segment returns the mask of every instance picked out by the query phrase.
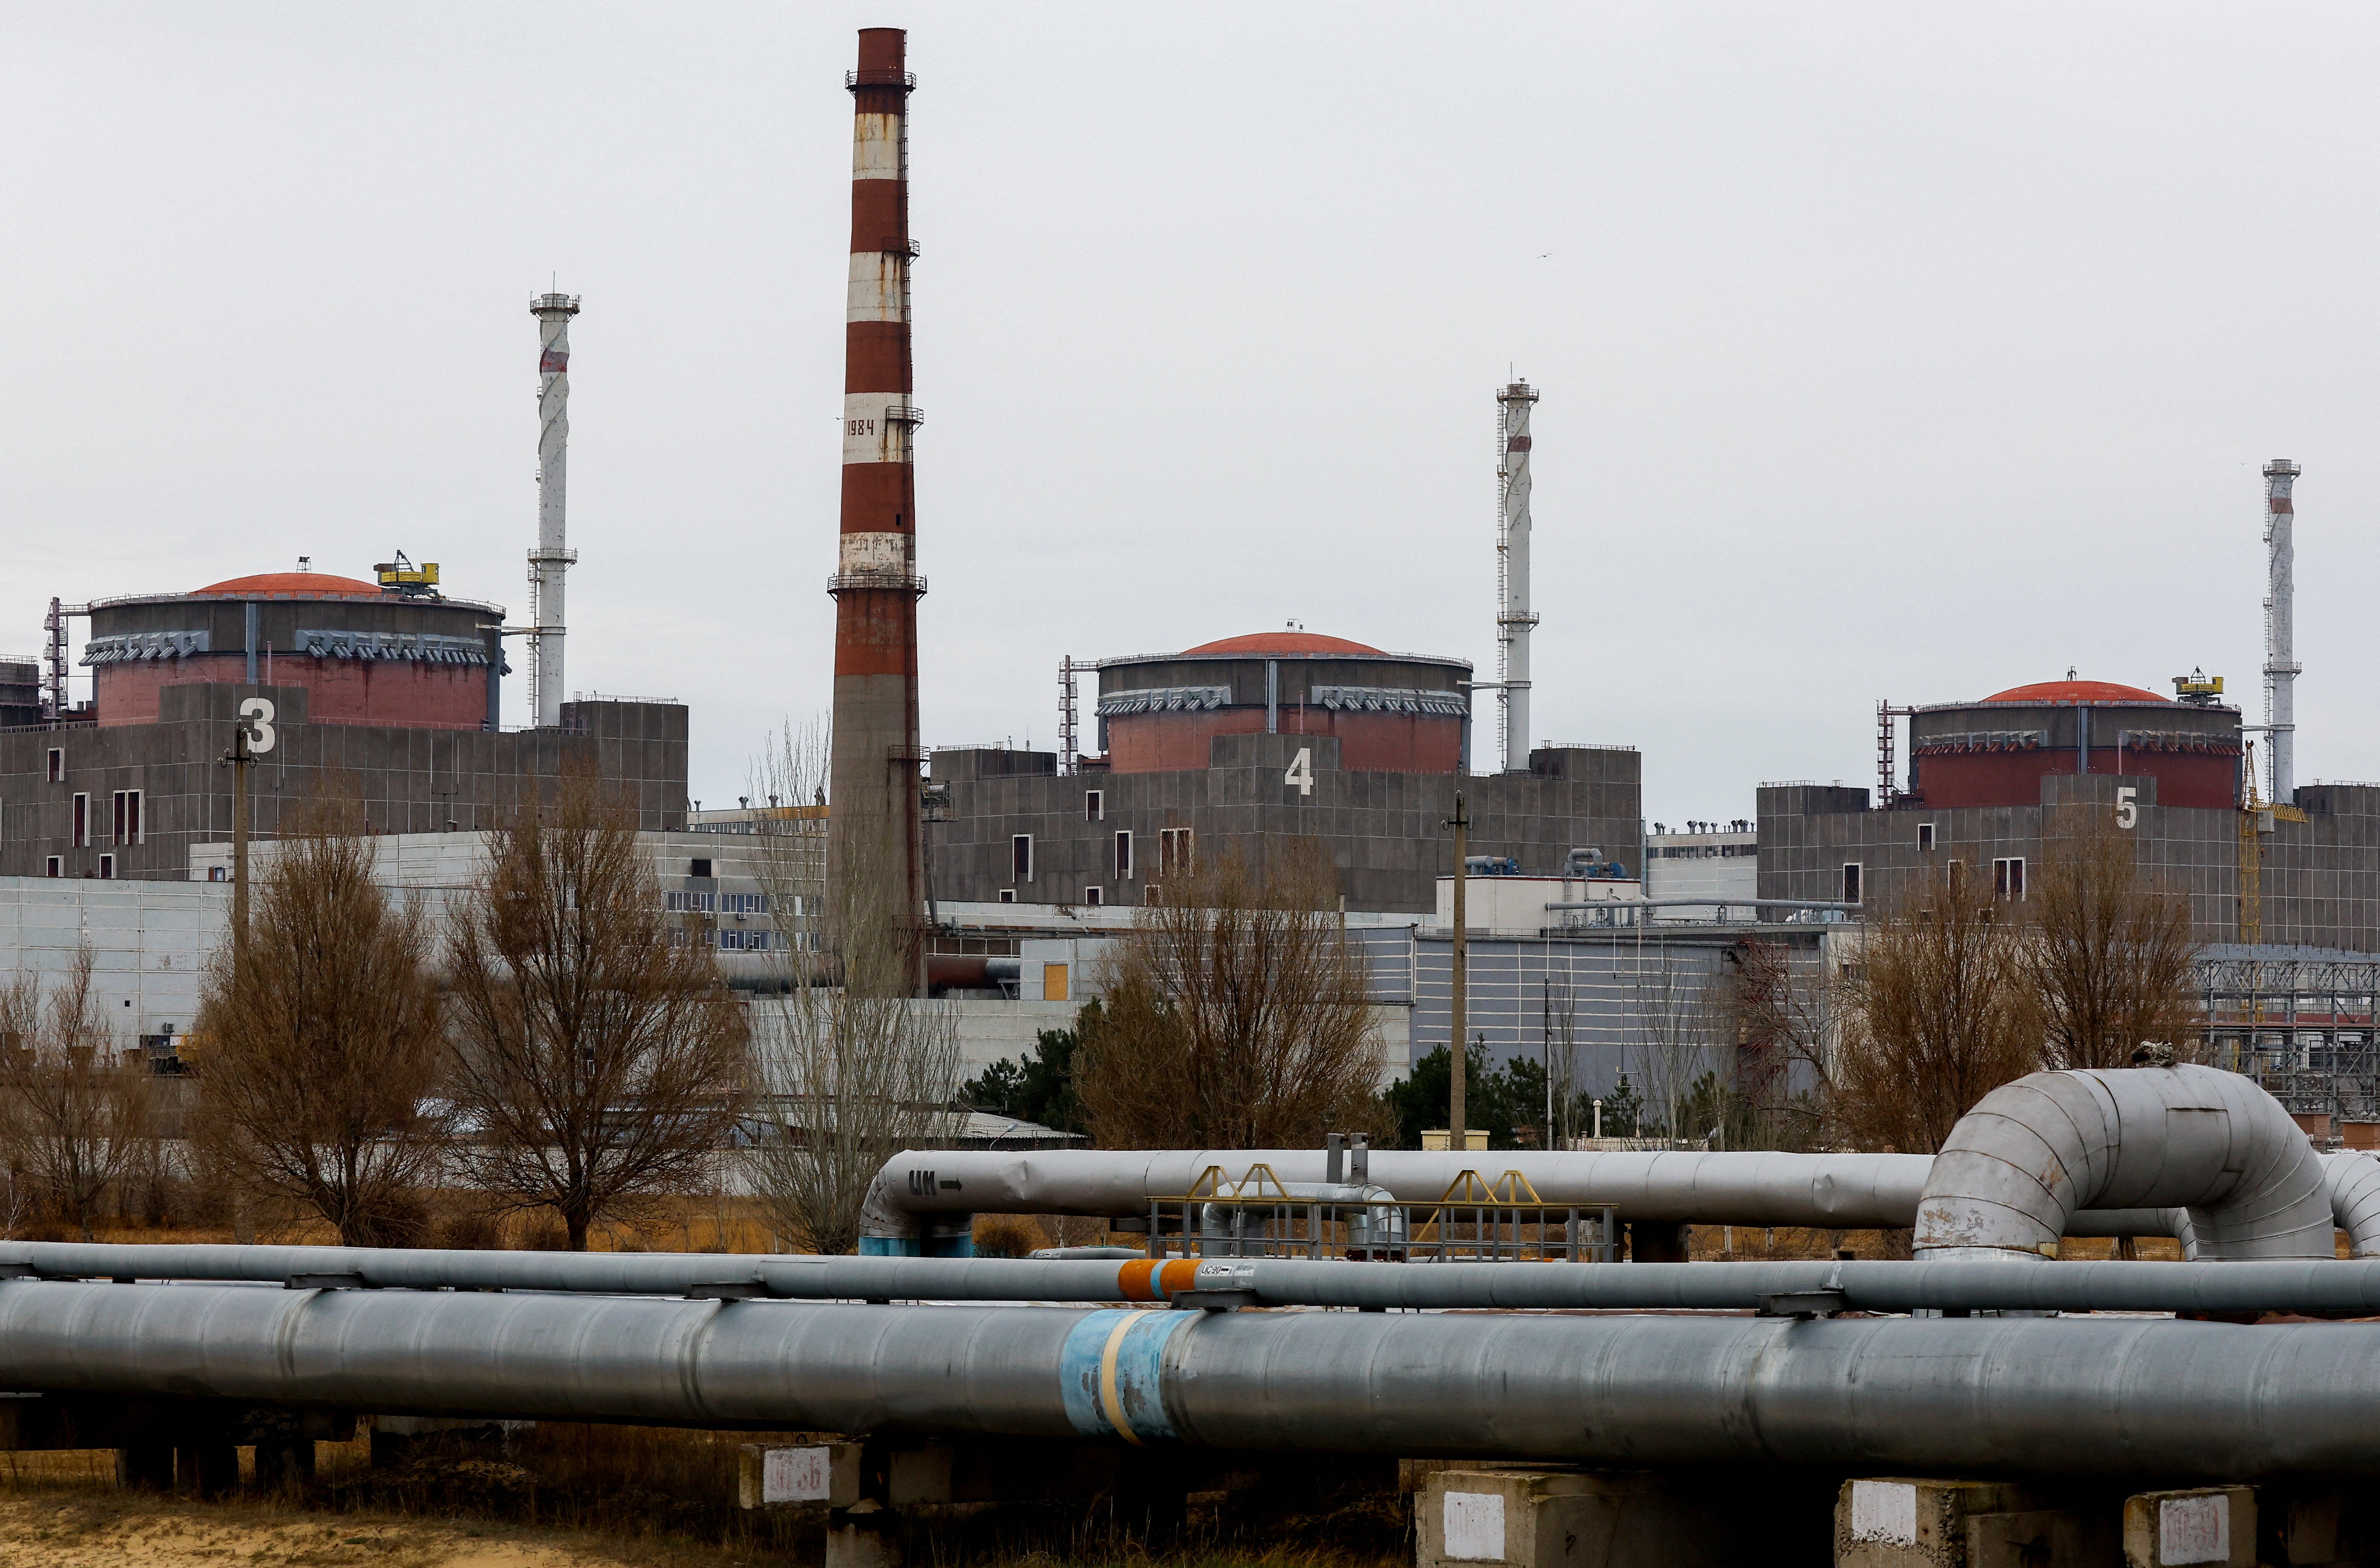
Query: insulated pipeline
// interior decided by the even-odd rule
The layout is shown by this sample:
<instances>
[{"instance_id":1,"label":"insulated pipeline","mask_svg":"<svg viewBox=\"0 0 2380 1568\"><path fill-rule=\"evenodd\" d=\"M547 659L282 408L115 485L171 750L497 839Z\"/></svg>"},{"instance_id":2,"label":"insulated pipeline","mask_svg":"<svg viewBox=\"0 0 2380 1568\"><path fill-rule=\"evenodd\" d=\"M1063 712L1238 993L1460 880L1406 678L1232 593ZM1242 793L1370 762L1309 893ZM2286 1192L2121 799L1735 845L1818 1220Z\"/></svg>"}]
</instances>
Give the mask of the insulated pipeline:
<instances>
[{"instance_id":1,"label":"insulated pipeline","mask_svg":"<svg viewBox=\"0 0 2380 1568\"><path fill-rule=\"evenodd\" d=\"M15 1270L53 1280L105 1278L280 1283L357 1289L498 1291L636 1295L705 1295L818 1301L1164 1302L1185 1290L1245 1292L1249 1305L1398 1309L1758 1309L1776 1296L1833 1294L1826 1311L2010 1310L2380 1314L2380 1261L2066 1262L2048 1270L2022 1258L1906 1261L1799 1261L1602 1265L1503 1262L1382 1263L1288 1259L1058 1260L668 1254L578 1254L297 1247L21 1243L0 1245L0 1271Z\"/></svg>"},{"instance_id":2,"label":"insulated pipeline","mask_svg":"<svg viewBox=\"0 0 2380 1568\"><path fill-rule=\"evenodd\" d=\"M1840 1229L1910 1227L1937 1165L1934 1156L1763 1152L1370 1151L1365 1178L1406 1204L1437 1202L1469 1171L1496 1183L1517 1173L1539 1201L1614 1208L1628 1221ZM867 1250L895 1251L937 1226L962 1225L972 1213L1038 1213L1114 1218L1145 1217L1154 1197L1179 1197L1214 1171L1237 1183L1261 1164L1282 1183L1321 1182L1329 1173L1327 1153L1318 1149L905 1151L888 1161L870 1186L864 1224ZM2326 1155L2327 1190L2338 1225L2354 1235L2358 1255L2380 1255L2380 1163L2362 1154ZM2062 1234L2071 1236L2176 1236L2189 1231L2184 1209L2160 1207L2077 1208L2063 1215Z\"/></svg>"},{"instance_id":3,"label":"insulated pipeline","mask_svg":"<svg viewBox=\"0 0 2380 1568\"><path fill-rule=\"evenodd\" d=\"M134 1285L18 1281L0 1285L0 1380L21 1392L175 1396L432 1416L500 1416L986 1438L1063 1438L1245 1450L1462 1456L1633 1466L1767 1462L1934 1474L2142 1474L2240 1480L2282 1472L2380 1473L2380 1325L2252 1328L2159 1319L1840 1319L1165 1312L984 1307L863 1307L498 1295L265 1290L245 1285Z\"/></svg>"}]
</instances>

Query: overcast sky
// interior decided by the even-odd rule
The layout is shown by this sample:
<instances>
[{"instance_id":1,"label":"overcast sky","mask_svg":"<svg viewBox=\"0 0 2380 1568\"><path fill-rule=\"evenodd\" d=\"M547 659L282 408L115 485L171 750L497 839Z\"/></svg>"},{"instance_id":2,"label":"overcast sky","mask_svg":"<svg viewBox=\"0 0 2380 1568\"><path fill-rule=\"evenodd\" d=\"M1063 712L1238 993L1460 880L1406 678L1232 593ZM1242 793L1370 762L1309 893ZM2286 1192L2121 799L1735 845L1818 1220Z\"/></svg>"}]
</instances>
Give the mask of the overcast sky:
<instances>
[{"instance_id":1,"label":"overcast sky","mask_svg":"<svg viewBox=\"0 0 2380 1568\"><path fill-rule=\"evenodd\" d=\"M2261 462L2298 458L2300 778L2380 778L2368 680L2380 631L2374 297L2380 15L2368 6L1031 6L1015 5L47 5L18 0L0 11L0 651L34 648L45 601L177 590L296 563L360 576L395 548L443 564L447 590L526 611L524 553L534 541L535 328L526 303L552 278L586 301L573 333L570 685L692 704L694 796L727 803L768 727L828 705L832 634L854 29L910 29L917 385L925 741L1054 741L1057 662L1172 649L1290 621L1384 647L1493 661L1494 391L1512 368L1536 383L1537 737L1641 747L1650 818L1749 816L1761 779L1873 780L1874 704L1958 700L2066 672L2153 687L2202 664L2260 716Z\"/></svg>"}]
</instances>

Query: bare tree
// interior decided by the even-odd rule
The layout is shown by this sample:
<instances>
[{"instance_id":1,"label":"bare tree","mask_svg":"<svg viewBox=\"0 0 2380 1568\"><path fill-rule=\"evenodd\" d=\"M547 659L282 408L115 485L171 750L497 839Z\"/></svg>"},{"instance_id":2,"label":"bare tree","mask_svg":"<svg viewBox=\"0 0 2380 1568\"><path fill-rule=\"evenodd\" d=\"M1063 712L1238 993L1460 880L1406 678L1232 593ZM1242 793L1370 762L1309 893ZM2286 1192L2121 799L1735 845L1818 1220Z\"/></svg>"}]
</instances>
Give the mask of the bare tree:
<instances>
[{"instance_id":1,"label":"bare tree","mask_svg":"<svg viewBox=\"0 0 2380 1568\"><path fill-rule=\"evenodd\" d=\"M814 1252L848 1253L856 1247L866 1191L886 1161L905 1149L932 1146L952 1135L961 1065L950 1005L902 995L918 916L888 895L895 879L875 873L882 846L871 836L847 839L832 902L826 902L820 818L797 813L820 797L830 771L825 727L816 723L797 730L789 721L755 768L755 789L773 808L750 844L783 942L772 949L775 1004L762 1012L754 1034L755 1076L771 1130L747 1151L746 1165L755 1193L775 1228Z\"/></svg>"},{"instance_id":2,"label":"bare tree","mask_svg":"<svg viewBox=\"0 0 2380 1568\"><path fill-rule=\"evenodd\" d=\"M1839 1137L1852 1148L1914 1153L1933 1153L1961 1116L1987 1091L2039 1067L2041 1033L2024 961L2024 936L1987 884L1928 881L1882 907L1867 927L1852 975L1845 980L1842 1030L1829 1108Z\"/></svg>"},{"instance_id":3,"label":"bare tree","mask_svg":"<svg viewBox=\"0 0 2380 1568\"><path fill-rule=\"evenodd\" d=\"M553 1209L571 1250L584 1250L595 1222L629 1213L662 1194L695 1190L716 1178L714 1152L728 1141L745 1103L746 1033L740 1009L720 973L708 942L667 926L659 882L638 847L634 815L608 797L591 771L573 771L563 778L552 807L522 809L492 835L489 863L476 889L455 908L447 946L452 1028L449 1082L472 1135L457 1143L457 1163L484 1189L513 1208Z\"/></svg>"},{"instance_id":4,"label":"bare tree","mask_svg":"<svg viewBox=\"0 0 2380 1568\"><path fill-rule=\"evenodd\" d=\"M2199 945L2192 936L2188 897L2145 876L2138 867L2134 838L2109 826L2103 810L2062 812L2027 898L2023 958L2045 1034L2046 1064L2055 1067L2124 1067L2143 1042L2173 1042L2187 1054L2199 1028L2193 974Z\"/></svg>"},{"instance_id":5,"label":"bare tree","mask_svg":"<svg viewBox=\"0 0 2380 1568\"><path fill-rule=\"evenodd\" d=\"M1378 1095L1383 1062L1361 956L1347 945L1336 912L1337 881L1325 845L1303 838L1278 846L1262 881L1235 856L1202 862L1165 879L1160 898L1142 910L1110 966L1098 1026L1086 1028L1077 1057L1077 1091L1092 1132L1101 1147L1293 1147L1318 1143L1330 1130L1386 1128Z\"/></svg>"},{"instance_id":6,"label":"bare tree","mask_svg":"<svg viewBox=\"0 0 2380 1568\"><path fill-rule=\"evenodd\" d=\"M1638 967L1631 981L1638 1033L1631 1050L1641 1103L1640 1119L1648 1132L1657 1124L1660 1136L1674 1139L1694 1136L1698 1130L1688 1126L1688 1106L1695 1085L1718 1071L1719 1060L1713 1042L1720 1026L1706 968L1681 966L1671 953L1664 949L1655 966Z\"/></svg>"},{"instance_id":7,"label":"bare tree","mask_svg":"<svg viewBox=\"0 0 2380 1568\"><path fill-rule=\"evenodd\" d=\"M1716 989L1721 1037L1733 1044L1735 1113L1730 1147L1790 1149L1810 1149L1822 1136L1823 1110L1833 1070L1828 1048L1828 982L1814 966L1795 964L1791 949L1776 940L1751 939L1726 948Z\"/></svg>"},{"instance_id":8,"label":"bare tree","mask_svg":"<svg viewBox=\"0 0 2380 1568\"><path fill-rule=\"evenodd\" d=\"M225 942L211 961L196 1026L208 1045L198 1060L194 1138L205 1149L209 1170L243 1197L259 1197L321 1216L347 1246L404 1246L420 1240L423 1190L437 1184L447 1128L439 1089L444 1042L428 936L419 910L397 907L380 882L359 796L327 794L288 813L254 907L246 944Z\"/></svg>"},{"instance_id":9,"label":"bare tree","mask_svg":"<svg viewBox=\"0 0 2380 1568\"><path fill-rule=\"evenodd\" d=\"M22 972L0 994L0 1043L7 1047L0 1073L0 1134L14 1165L42 1204L92 1240L92 1220L105 1193L141 1166L155 1132L153 1082L142 1063L121 1055L102 1018L93 985L94 954L86 943L64 976L44 997L38 976Z\"/></svg>"}]
</instances>

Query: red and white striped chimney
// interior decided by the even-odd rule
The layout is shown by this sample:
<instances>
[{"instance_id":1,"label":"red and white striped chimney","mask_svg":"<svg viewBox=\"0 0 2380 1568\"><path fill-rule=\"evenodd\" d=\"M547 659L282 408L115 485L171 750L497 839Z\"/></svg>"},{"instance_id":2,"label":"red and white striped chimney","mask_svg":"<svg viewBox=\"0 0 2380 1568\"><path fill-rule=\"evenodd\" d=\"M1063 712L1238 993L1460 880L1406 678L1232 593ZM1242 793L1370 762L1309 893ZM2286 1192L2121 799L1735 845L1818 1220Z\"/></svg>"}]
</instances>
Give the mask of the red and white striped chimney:
<instances>
[{"instance_id":1,"label":"red and white striped chimney","mask_svg":"<svg viewBox=\"0 0 2380 1568\"><path fill-rule=\"evenodd\" d=\"M890 994L918 994L923 981L922 920L924 894L916 605L926 585L916 570L916 513L912 436L921 419L913 403L908 278L915 249L908 233L905 108L915 79L905 70L904 30L868 29L859 31L858 68L846 78L856 111L839 561L829 589L837 601L830 835L830 895L836 918L850 921L867 906L869 923L884 922L905 946L890 963L845 968L854 986Z\"/></svg>"}]
</instances>

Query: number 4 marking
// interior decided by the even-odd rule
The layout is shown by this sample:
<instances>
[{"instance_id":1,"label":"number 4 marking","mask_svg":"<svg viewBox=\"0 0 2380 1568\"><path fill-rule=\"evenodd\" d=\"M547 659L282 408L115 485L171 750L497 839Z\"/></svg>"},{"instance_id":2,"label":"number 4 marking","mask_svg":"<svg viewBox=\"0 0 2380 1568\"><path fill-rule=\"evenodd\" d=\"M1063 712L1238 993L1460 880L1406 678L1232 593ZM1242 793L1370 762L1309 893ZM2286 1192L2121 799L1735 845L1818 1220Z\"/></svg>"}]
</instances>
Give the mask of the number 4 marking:
<instances>
[{"instance_id":1,"label":"number 4 marking","mask_svg":"<svg viewBox=\"0 0 2380 1568\"><path fill-rule=\"evenodd\" d=\"M1284 783L1297 787L1301 796L1310 796L1313 791L1313 776L1310 760L1311 748L1302 748L1296 753L1291 765L1284 774Z\"/></svg>"}]
</instances>

